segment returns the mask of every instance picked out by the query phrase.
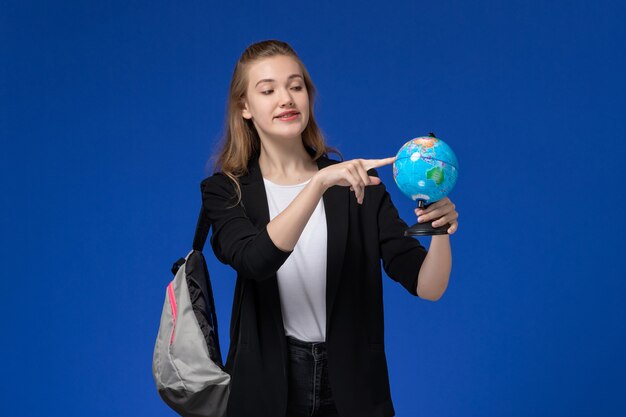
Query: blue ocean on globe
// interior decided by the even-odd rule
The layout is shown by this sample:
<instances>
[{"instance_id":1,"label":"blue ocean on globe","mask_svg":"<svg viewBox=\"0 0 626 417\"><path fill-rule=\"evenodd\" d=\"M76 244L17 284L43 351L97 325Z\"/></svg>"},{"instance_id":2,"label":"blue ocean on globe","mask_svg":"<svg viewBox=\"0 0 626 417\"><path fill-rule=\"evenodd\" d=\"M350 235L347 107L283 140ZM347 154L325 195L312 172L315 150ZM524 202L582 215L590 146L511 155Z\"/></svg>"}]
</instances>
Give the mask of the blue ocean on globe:
<instances>
[{"instance_id":1,"label":"blue ocean on globe","mask_svg":"<svg viewBox=\"0 0 626 417\"><path fill-rule=\"evenodd\" d=\"M431 204L447 196L456 184L458 173L458 165L456 156L450 147L443 141L435 137L418 137L405 143L398 152L393 167L393 174L396 184L403 193L414 201L421 200L426 204Z\"/></svg>"}]
</instances>

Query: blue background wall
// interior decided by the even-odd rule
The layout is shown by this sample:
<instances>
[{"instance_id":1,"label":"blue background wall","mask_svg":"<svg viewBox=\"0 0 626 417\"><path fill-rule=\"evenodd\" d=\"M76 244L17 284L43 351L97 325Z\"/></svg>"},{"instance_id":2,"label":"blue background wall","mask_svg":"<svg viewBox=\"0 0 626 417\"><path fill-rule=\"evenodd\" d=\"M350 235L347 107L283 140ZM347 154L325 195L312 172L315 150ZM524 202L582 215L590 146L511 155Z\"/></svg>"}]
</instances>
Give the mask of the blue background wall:
<instances>
[{"instance_id":1,"label":"blue background wall","mask_svg":"<svg viewBox=\"0 0 626 417\"><path fill-rule=\"evenodd\" d=\"M339 147L347 159L392 156L405 141L433 130L455 150L460 164L460 179L450 196L460 214L458 232L452 236L453 270L447 294L437 303L412 298L397 284L385 276L386 339L393 399L398 416L602 416L625 414L626 331L624 303L624 175L619 171L624 154L626 94L624 2L439 1L435 2L239 2L234 3L143 1L71 2L0 1L0 85L1 295L3 377L0 381L1 416L174 416L157 395L151 373L151 356L172 262L189 251L200 203L199 183L209 173L206 163L221 133L228 82L238 55L252 42L275 37L289 42L304 60L320 92L315 112L330 144ZM235 274L206 252L214 282L222 345L226 347ZM379 170L404 220L414 223L413 205L394 185L390 166Z\"/></svg>"}]
</instances>

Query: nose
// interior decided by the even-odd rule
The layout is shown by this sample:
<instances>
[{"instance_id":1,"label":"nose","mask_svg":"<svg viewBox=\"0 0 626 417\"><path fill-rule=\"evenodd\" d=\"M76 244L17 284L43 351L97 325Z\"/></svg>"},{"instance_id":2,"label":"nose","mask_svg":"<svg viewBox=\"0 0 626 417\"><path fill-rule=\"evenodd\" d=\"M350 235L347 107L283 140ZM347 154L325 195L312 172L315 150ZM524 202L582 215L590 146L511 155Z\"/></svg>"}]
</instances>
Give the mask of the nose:
<instances>
[{"instance_id":1,"label":"nose","mask_svg":"<svg viewBox=\"0 0 626 417\"><path fill-rule=\"evenodd\" d=\"M281 102L280 106L283 107L292 107L294 104L292 97L288 89L282 89L283 93L281 94L280 101Z\"/></svg>"}]
</instances>

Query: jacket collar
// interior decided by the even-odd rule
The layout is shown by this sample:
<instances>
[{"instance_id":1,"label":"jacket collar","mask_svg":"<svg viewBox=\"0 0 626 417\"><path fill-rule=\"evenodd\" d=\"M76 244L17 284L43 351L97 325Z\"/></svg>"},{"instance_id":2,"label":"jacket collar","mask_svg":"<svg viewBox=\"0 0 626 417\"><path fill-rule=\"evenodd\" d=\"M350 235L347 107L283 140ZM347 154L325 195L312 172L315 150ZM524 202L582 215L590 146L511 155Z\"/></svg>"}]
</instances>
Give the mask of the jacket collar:
<instances>
[{"instance_id":1,"label":"jacket collar","mask_svg":"<svg viewBox=\"0 0 626 417\"><path fill-rule=\"evenodd\" d=\"M323 197L327 226L327 279L326 300L327 334L333 306L339 285L345 252L348 229L349 201L350 195L348 187L332 186L324 193ZM242 189L242 203L248 216L259 229L265 227L269 222L269 210L264 183L257 156L249 161L248 173L239 178ZM319 170L339 162L322 155L316 161ZM279 294L276 276L271 279L272 283L275 301L279 303ZM312 150L307 147L307 151L311 154ZM280 325L283 324L281 315Z\"/></svg>"}]
</instances>

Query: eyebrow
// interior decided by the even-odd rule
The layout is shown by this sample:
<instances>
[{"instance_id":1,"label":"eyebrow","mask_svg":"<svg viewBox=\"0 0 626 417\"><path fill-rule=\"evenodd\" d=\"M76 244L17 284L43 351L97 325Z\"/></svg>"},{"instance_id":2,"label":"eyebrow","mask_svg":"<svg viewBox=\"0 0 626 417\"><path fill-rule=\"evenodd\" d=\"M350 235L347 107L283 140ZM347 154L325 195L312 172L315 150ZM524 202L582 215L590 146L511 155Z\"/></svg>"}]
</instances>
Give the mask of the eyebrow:
<instances>
[{"instance_id":1,"label":"eyebrow","mask_svg":"<svg viewBox=\"0 0 626 417\"><path fill-rule=\"evenodd\" d=\"M256 83L255 88L259 84L263 82L273 82L276 80L272 79L263 79L261 80L260 80ZM290 80L294 78L301 78L303 77L299 74L292 74L286 79Z\"/></svg>"}]
</instances>

